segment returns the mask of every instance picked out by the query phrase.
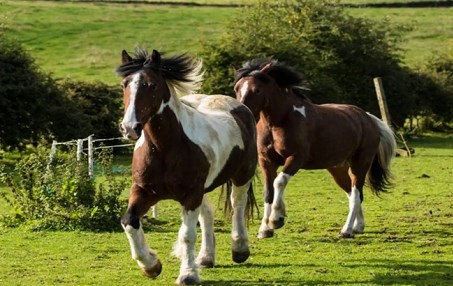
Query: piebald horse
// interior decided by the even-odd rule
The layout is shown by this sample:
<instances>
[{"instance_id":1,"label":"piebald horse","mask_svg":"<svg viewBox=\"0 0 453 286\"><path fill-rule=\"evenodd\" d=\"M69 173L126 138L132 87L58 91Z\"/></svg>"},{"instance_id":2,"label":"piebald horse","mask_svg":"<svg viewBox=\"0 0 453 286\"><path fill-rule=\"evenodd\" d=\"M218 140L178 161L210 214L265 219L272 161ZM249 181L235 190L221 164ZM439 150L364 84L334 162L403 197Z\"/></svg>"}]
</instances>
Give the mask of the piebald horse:
<instances>
[{"instance_id":1,"label":"piebald horse","mask_svg":"<svg viewBox=\"0 0 453 286\"><path fill-rule=\"evenodd\" d=\"M379 119L356 106L343 104L313 104L303 93L302 76L292 68L275 60L256 59L247 62L235 73L235 88L236 98L250 108L257 121L257 142L260 168L264 177L264 214L259 231L258 238L272 237L275 230L283 226L285 217L284 190L288 183L299 169L327 169L333 177L335 181L346 193L349 199L349 213L345 223L340 232L340 236L346 238L353 237L354 233L363 233L365 224L362 208L363 188L366 181L375 195L387 191L391 179L390 166L396 144L392 130ZM283 167L277 176L279 165Z\"/></svg>"},{"instance_id":2,"label":"piebald horse","mask_svg":"<svg viewBox=\"0 0 453 286\"><path fill-rule=\"evenodd\" d=\"M126 51L122 51L122 63L117 69L117 74L123 78L122 82L124 106L124 115L119 128L125 138L137 139L132 160L132 182L127 211L121 218L121 222L130 244L132 256L146 275L153 278L161 273L162 265L155 252L147 245L141 223L141 219L151 206L164 199L170 199L179 202L182 207L182 222L173 253L181 259L180 271L176 283L183 285L200 283L198 265L212 267L215 262L214 213L207 199L207 193L226 183L233 183L230 197L232 206L232 259L239 263L244 262L249 256L249 243L244 219L247 203L252 203L253 192L251 183L257 166L256 125L254 116L247 107L233 98L227 96L194 94L202 81L201 62L186 55L163 58L159 52L155 50L149 55L144 49L137 49L134 59ZM202 234L201 250L195 258L195 246L197 234L197 221L199 221Z\"/></svg>"}]
</instances>

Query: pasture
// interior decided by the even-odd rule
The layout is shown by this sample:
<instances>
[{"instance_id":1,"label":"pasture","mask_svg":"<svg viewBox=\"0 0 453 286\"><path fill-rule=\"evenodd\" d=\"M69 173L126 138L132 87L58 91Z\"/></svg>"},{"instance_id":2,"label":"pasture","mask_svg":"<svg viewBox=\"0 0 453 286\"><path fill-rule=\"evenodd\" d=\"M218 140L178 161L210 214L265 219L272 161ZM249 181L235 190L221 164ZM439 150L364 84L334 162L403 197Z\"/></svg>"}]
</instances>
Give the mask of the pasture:
<instances>
[{"instance_id":1,"label":"pasture","mask_svg":"<svg viewBox=\"0 0 453 286\"><path fill-rule=\"evenodd\" d=\"M410 138L409 145L415 149L415 156L394 159L395 186L390 193L377 198L366 187L364 206L366 224L365 233L352 239L339 239L338 233L346 218L348 207L347 196L334 184L327 171L300 171L288 185L285 197L287 208L286 224L272 239L258 240L259 217L249 224L251 256L243 265L232 263L230 249L230 236L231 224L217 211L215 226L217 242L217 264L214 268L201 270L204 285L453 285L453 135L429 135ZM130 51L137 45L173 52L197 53L204 42L222 32L223 25L237 14L237 8L220 7L189 7L96 3L63 3L40 1L1 1L0 6L0 19L6 21L10 33L22 42L45 72L51 72L55 78L70 77L90 81L97 80L117 85L121 81L112 72L120 62L121 49ZM180 224L180 208L176 202L165 201L159 204L159 220L149 220L145 228L146 240L156 250L163 264L163 273L155 281L144 277L131 257L127 239L119 225L117 230L109 233L69 232L32 232L26 228L0 229L0 285L173 285L180 265L179 260L170 255ZM412 24L415 29L408 34L403 59L407 65L418 65L433 51L445 48L452 37L452 8L425 8L383 9L362 8L350 10L350 14ZM258 179L254 189L262 215L262 185ZM216 206L219 191L210 194L211 201ZM0 201L0 214L7 212L4 202ZM344 1L364 3L368 1Z\"/></svg>"},{"instance_id":2,"label":"pasture","mask_svg":"<svg viewBox=\"0 0 453 286\"><path fill-rule=\"evenodd\" d=\"M89 81L99 80L111 84L118 84L118 80L113 71L116 66L120 64L120 52L124 49L131 51L138 45L172 53L187 52L195 56L204 43L214 38L223 31L225 25L240 13L240 9L231 7L149 5L127 4L109 4L108 1L88 3L33 1L3 1L0 5L1 20L7 24L9 33L21 41L44 71L52 73L55 78L69 77ZM407 34L402 45L402 59L409 66L420 64L435 51L445 51L451 43L453 20L453 8L347 8L351 15L410 25L414 29ZM358 1L344 1L348 3L365 3ZM194 1L203 4L209 1ZM233 1L245 3L250 1Z\"/></svg>"},{"instance_id":3,"label":"pasture","mask_svg":"<svg viewBox=\"0 0 453 286\"><path fill-rule=\"evenodd\" d=\"M452 285L453 279L453 135L436 136L413 137L408 143L417 151L411 158L399 158L394 159L395 186L390 193L378 198L365 188L364 212L367 224L364 234L358 235L353 239L340 239L337 234L347 215L347 197L334 184L327 171L300 171L288 186L286 195L287 209L287 224L281 229L277 230L274 238L263 240L256 239L259 223L258 218L249 225L251 256L245 264L237 265L231 261L230 244L230 224L223 219L219 210L216 216L215 228L217 241L217 267L202 270L204 285L441 285ZM147 224L145 231L148 242L158 252L163 264L163 273L155 280L150 280L142 275L136 264L131 258L127 239L121 230L110 233L67 232L31 232L24 229L3 229L0 233L0 285L135 285L139 284L158 285L172 285L178 274L179 261L170 254L180 223L179 206L173 202L165 201L159 204L160 219ZM257 181L255 191L260 207L262 204L262 185ZM216 204L220 192L214 191L211 195L211 201Z\"/></svg>"}]
</instances>

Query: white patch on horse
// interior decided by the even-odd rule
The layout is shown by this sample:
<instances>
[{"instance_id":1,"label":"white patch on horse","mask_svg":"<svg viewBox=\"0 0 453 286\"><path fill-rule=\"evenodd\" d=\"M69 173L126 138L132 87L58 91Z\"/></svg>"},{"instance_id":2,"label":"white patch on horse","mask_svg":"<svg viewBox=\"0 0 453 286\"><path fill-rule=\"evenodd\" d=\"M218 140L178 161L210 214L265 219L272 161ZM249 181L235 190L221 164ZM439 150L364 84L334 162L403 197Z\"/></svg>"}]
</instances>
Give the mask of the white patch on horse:
<instances>
[{"instance_id":1,"label":"white patch on horse","mask_svg":"<svg viewBox=\"0 0 453 286\"><path fill-rule=\"evenodd\" d=\"M148 247L145 238L143 230L140 223L139 229L136 229L130 225L126 226L122 225L127 237L130 244L132 258L136 261L140 268L144 269L148 269L153 268L158 261L156 257L156 253Z\"/></svg>"},{"instance_id":2,"label":"white patch on horse","mask_svg":"<svg viewBox=\"0 0 453 286\"><path fill-rule=\"evenodd\" d=\"M269 218L270 221L279 221L280 219L285 217L284 193L284 191L288 183L292 176L283 172L280 172L276 178L273 183L274 191L274 198L272 206L272 210L271 214Z\"/></svg>"},{"instance_id":3,"label":"white patch on horse","mask_svg":"<svg viewBox=\"0 0 453 286\"><path fill-rule=\"evenodd\" d=\"M240 100L242 101L248 89L248 83L249 82L245 81L242 86L240 90Z\"/></svg>"},{"instance_id":4,"label":"white patch on horse","mask_svg":"<svg viewBox=\"0 0 453 286\"><path fill-rule=\"evenodd\" d=\"M136 117L135 108L135 101L137 93L138 88L140 83L140 73L135 73L132 77L132 79L129 85L130 92L129 97L129 104L124 115L124 117L122 121L122 125L126 128L128 128L133 129L136 123L138 122Z\"/></svg>"},{"instance_id":5,"label":"white patch on horse","mask_svg":"<svg viewBox=\"0 0 453 286\"><path fill-rule=\"evenodd\" d=\"M302 116L306 117L305 106L298 107L294 106L293 105L294 111L299 112Z\"/></svg>"},{"instance_id":6,"label":"white patch on horse","mask_svg":"<svg viewBox=\"0 0 453 286\"><path fill-rule=\"evenodd\" d=\"M348 194L349 204L349 213L346 222L341 231L342 235L354 236L353 235L353 226L357 217L359 212L361 212L361 208L360 191L354 186L353 186L350 194ZM361 217L359 218L359 224L360 222Z\"/></svg>"},{"instance_id":7,"label":"white patch on horse","mask_svg":"<svg viewBox=\"0 0 453 286\"><path fill-rule=\"evenodd\" d=\"M180 101L176 99L170 99L169 104L171 109L175 111L176 116L181 124L185 133L190 140L199 146L208 159L210 166L209 172L205 182L204 187L209 187L213 182L225 165L230 155L232 150L236 146L244 150L244 145L240 128L230 111L242 105L236 99L222 95L208 95L192 94L184 97ZM193 104L194 100L198 102L198 105ZM190 101L191 105L184 104ZM177 104L181 101L183 104Z\"/></svg>"},{"instance_id":8,"label":"white patch on horse","mask_svg":"<svg viewBox=\"0 0 453 286\"><path fill-rule=\"evenodd\" d=\"M145 140L143 132L142 133L142 134L136 142L135 144L134 151L141 147L145 142Z\"/></svg>"},{"instance_id":9,"label":"white patch on horse","mask_svg":"<svg viewBox=\"0 0 453 286\"><path fill-rule=\"evenodd\" d=\"M183 210L182 220L183 220L182 224L179 230L178 239L174 247L173 254L181 259L180 273L176 281L177 284L181 285L183 281L187 278L193 279L196 283L200 283L201 281L198 270L198 266L195 261L195 246L197 235L197 227L198 217L200 213L200 207L193 211L189 211Z\"/></svg>"}]
</instances>

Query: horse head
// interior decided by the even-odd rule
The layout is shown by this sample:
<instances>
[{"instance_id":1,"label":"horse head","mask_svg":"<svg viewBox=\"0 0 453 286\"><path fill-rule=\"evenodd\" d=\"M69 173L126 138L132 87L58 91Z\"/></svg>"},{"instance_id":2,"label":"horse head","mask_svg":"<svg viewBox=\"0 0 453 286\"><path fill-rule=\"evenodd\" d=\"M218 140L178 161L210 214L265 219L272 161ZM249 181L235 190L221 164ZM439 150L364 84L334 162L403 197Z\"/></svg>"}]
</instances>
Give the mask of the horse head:
<instances>
[{"instance_id":1,"label":"horse head","mask_svg":"<svg viewBox=\"0 0 453 286\"><path fill-rule=\"evenodd\" d=\"M274 82L273 85L274 79L268 75L269 72L272 66L272 63L269 63L260 69L253 70L242 74L244 75L240 75L236 82L234 88L236 95L236 99L247 106L252 112L257 122L260 116L260 112L268 105L269 101L269 93L273 92L273 89L277 87ZM238 72L240 73L240 69Z\"/></svg>"},{"instance_id":2,"label":"horse head","mask_svg":"<svg viewBox=\"0 0 453 286\"><path fill-rule=\"evenodd\" d=\"M155 50L149 55L145 54L137 55L137 58L133 58L123 49L122 56L122 64L117 70L118 74L123 77L121 85L123 90L124 114L123 119L120 124L120 130L124 137L130 139L136 139L140 137L144 125L156 114L163 103L168 100L169 91L164 78L160 75L161 61L161 54Z\"/></svg>"}]
</instances>

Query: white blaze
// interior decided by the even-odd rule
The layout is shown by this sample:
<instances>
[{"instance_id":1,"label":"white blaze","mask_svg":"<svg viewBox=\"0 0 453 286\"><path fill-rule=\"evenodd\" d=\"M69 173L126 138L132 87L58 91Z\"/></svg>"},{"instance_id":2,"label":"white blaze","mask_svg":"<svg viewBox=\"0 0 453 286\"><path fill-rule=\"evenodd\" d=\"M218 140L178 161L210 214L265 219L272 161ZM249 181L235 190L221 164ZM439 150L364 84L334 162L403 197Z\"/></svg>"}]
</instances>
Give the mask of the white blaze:
<instances>
[{"instance_id":1,"label":"white blaze","mask_svg":"<svg viewBox=\"0 0 453 286\"><path fill-rule=\"evenodd\" d=\"M242 101L248 89L248 83L249 82L245 81L240 90L240 100Z\"/></svg>"},{"instance_id":2,"label":"white blaze","mask_svg":"<svg viewBox=\"0 0 453 286\"><path fill-rule=\"evenodd\" d=\"M139 84L140 82L140 73L137 73L132 76L132 79L129 85L130 92L129 97L129 104L126 110L124 117L122 121L123 126L127 128L133 128L137 121L135 110L135 101Z\"/></svg>"}]
</instances>

